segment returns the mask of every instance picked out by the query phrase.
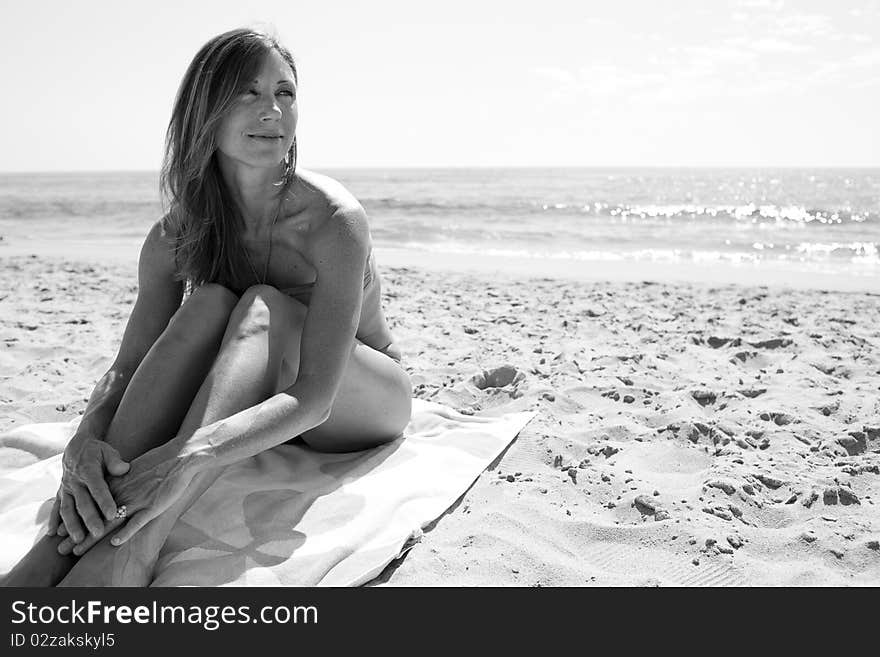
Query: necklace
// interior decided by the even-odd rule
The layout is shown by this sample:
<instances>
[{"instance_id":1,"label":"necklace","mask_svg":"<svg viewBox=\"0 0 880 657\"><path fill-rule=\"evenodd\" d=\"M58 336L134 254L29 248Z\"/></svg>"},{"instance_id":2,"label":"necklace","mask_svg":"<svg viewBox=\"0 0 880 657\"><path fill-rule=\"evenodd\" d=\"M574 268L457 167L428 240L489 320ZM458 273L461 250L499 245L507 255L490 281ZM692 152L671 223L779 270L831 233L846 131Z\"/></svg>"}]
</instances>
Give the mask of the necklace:
<instances>
[{"instance_id":1,"label":"necklace","mask_svg":"<svg viewBox=\"0 0 880 657\"><path fill-rule=\"evenodd\" d=\"M269 231L267 253L267 257L262 278L259 277L255 268L249 256L247 248L244 249L246 259L256 280L261 284L265 284L267 279L269 264L271 259L272 243L272 232L279 216L283 201L283 197L278 205Z\"/></svg>"}]
</instances>

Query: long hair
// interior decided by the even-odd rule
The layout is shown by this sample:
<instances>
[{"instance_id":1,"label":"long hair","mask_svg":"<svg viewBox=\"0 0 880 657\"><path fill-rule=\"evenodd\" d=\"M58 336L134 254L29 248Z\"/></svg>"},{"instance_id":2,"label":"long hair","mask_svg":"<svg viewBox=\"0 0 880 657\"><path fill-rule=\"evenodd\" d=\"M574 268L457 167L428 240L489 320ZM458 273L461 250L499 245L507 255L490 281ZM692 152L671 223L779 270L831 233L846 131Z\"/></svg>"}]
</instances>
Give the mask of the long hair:
<instances>
[{"instance_id":1,"label":"long hair","mask_svg":"<svg viewBox=\"0 0 880 657\"><path fill-rule=\"evenodd\" d=\"M166 208L164 226L173 239L177 279L185 282L189 291L205 283L216 282L237 290L246 276L241 236L244 220L222 177L216 154L216 134L222 120L235 101L243 83L254 78L265 56L275 49L290 66L298 83L296 66L292 55L273 35L250 29L235 29L214 37L201 48L190 64L179 87L167 130L160 184ZM285 194L295 180L296 142L295 138L285 158L285 172L279 193Z\"/></svg>"}]
</instances>

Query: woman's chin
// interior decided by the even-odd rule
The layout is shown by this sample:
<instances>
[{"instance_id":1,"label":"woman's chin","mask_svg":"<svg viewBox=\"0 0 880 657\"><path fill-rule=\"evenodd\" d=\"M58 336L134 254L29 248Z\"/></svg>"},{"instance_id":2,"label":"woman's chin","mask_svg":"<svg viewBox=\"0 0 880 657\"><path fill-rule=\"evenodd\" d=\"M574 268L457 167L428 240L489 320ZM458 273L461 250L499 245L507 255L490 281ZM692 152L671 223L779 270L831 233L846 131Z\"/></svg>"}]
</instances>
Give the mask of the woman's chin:
<instances>
[{"instance_id":1,"label":"woman's chin","mask_svg":"<svg viewBox=\"0 0 880 657\"><path fill-rule=\"evenodd\" d=\"M262 169L272 173L276 173L283 172L284 166L283 161L285 153L279 153L277 154L265 154L258 156L251 154L229 157L226 158L228 165L238 168L249 169Z\"/></svg>"}]
</instances>

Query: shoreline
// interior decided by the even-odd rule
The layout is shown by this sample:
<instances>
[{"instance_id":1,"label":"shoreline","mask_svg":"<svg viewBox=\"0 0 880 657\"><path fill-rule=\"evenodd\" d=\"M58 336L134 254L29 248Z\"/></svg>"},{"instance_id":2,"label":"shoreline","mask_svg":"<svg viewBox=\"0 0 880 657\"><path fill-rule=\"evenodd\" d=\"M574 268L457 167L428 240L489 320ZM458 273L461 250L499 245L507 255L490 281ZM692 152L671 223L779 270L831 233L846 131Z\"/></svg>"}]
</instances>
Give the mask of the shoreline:
<instances>
[{"instance_id":1,"label":"shoreline","mask_svg":"<svg viewBox=\"0 0 880 657\"><path fill-rule=\"evenodd\" d=\"M808 267L780 267L765 262L760 265L719 263L712 264L614 261L596 260L534 259L525 261L503 256L463 254L435 253L388 247L375 247L379 264L391 267L413 267L435 271L481 275L499 275L509 278L545 278L593 283L610 282L649 282L715 286L724 285L761 286L771 288L880 294L880 274L855 277L836 273L811 271Z\"/></svg>"},{"instance_id":2,"label":"shoreline","mask_svg":"<svg viewBox=\"0 0 880 657\"><path fill-rule=\"evenodd\" d=\"M498 255L442 253L386 246L373 246L380 268L412 267L448 274L457 273L527 280L548 278L569 282L644 282L686 284L709 286L730 285L759 286L780 290L808 290L880 294L880 272L858 276L824 271L795 263L782 267L775 263L711 263L685 263L550 259L538 258L524 260ZM17 239L13 242L0 241L0 259L27 256L62 258L76 261L130 263L135 269L141 245L140 239L82 240Z\"/></svg>"}]
</instances>

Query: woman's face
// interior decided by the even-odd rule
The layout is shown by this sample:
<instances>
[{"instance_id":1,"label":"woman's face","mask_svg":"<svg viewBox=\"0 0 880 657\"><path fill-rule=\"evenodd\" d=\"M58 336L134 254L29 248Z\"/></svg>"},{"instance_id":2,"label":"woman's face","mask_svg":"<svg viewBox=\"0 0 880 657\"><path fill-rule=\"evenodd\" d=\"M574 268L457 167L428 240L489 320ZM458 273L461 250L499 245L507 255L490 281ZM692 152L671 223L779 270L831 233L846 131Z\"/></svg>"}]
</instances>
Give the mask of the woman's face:
<instances>
[{"instance_id":1,"label":"woman's face","mask_svg":"<svg viewBox=\"0 0 880 657\"><path fill-rule=\"evenodd\" d=\"M217 135L218 155L248 166L265 168L278 166L290 148L294 138L298 115L296 99L296 83L291 68L275 50L271 50L264 59L256 79L248 81L228 112L221 122Z\"/></svg>"}]
</instances>

